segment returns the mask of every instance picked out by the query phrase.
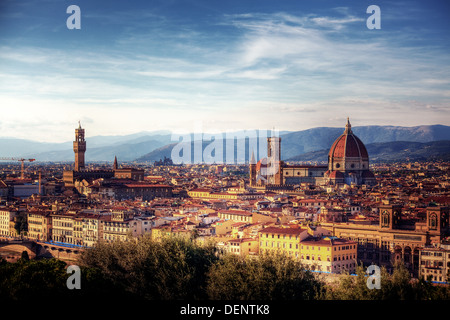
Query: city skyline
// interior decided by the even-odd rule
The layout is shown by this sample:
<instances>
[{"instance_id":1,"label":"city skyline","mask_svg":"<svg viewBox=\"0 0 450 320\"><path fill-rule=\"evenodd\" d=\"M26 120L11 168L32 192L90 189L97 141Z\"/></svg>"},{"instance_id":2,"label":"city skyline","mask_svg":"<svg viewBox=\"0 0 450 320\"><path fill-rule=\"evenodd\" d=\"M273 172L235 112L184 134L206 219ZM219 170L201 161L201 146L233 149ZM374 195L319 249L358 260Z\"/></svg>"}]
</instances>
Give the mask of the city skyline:
<instances>
[{"instance_id":1,"label":"city skyline","mask_svg":"<svg viewBox=\"0 0 450 320\"><path fill-rule=\"evenodd\" d=\"M443 1L419 2L364 1L357 4L351 1L283 1L274 3L269 1L197 1L145 1L91 3L87 1L47 1L38 5L31 1L20 2L6 1L0 5L0 66L0 103L3 113L0 121L1 137L31 138L48 142L64 142L73 139L73 129L79 119L84 127L89 127L89 136L104 135L124 135L144 131L165 130L194 132L196 123L201 123L205 132L250 129L271 129L296 131L317 127L341 127L348 115L356 126L371 125L388 125L411 126L436 124L449 125L450 41L448 34L450 24L446 16L448 4ZM367 7L374 4L381 8L381 30L370 30L366 27ZM65 23L70 16L65 9L74 4L81 9L81 30L69 30Z\"/></svg>"}]
</instances>

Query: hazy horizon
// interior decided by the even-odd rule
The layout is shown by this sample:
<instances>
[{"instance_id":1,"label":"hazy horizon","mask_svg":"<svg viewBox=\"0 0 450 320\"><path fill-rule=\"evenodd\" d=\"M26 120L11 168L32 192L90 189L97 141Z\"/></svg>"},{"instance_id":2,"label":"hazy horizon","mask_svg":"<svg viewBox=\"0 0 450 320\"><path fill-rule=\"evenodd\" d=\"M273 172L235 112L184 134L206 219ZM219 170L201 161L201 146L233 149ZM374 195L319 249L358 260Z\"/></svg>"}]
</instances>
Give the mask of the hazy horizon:
<instances>
[{"instance_id":1,"label":"hazy horizon","mask_svg":"<svg viewBox=\"0 0 450 320\"><path fill-rule=\"evenodd\" d=\"M85 131L85 136L86 140L94 138L112 138L116 137L118 138L132 136L136 136L136 138L143 137L149 134L154 135L160 135L194 134L198 133L207 134L221 133L225 134L228 132L259 131L273 131L282 134L291 133L323 128L333 128L337 129L342 128L344 131L345 125L340 126L321 126L308 128L300 130L280 130L276 128L275 129L254 129L252 128L236 130L212 131L195 131L193 130L189 132L184 131L175 131L161 129L152 131L146 130L123 134L99 135L89 135L89 128L82 126ZM61 144L72 143L74 138L62 141L52 141L38 140L30 138L22 138L11 136L0 136L0 139L12 139L33 141L38 143ZM435 124L426 125L408 126L384 125L374 125L354 126L352 123L352 128L355 129L359 127L384 127L413 128L435 126L441 126L450 127L449 125ZM74 131L76 127L72 127L72 136L74 135Z\"/></svg>"}]
</instances>

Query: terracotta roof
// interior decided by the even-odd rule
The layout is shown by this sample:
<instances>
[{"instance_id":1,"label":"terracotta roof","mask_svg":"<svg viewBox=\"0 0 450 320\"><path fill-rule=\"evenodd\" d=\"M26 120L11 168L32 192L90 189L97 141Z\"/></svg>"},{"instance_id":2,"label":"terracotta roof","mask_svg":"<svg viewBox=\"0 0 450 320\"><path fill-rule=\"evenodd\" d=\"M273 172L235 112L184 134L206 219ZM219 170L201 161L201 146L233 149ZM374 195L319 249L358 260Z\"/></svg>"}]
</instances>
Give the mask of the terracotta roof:
<instances>
[{"instance_id":1,"label":"terracotta roof","mask_svg":"<svg viewBox=\"0 0 450 320\"><path fill-rule=\"evenodd\" d=\"M368 159L368 153L363 143L357 136L353 134L349 120L347 119L346 127L344 132L341 136L337 138L330 149L329 153L329 157L342 158L349 157L360 158L358 157Z\"/></svg>"},{"instance_id":2,"label":"terracotta roof","mask_svg":"<svg viewBox=\"0 0 450 320\"><path fill-rule=\"evenodd\" d=\"M264 233L270 233L289 234L300 234L307 230L306 229L296 228L288 228L272 227L268 227L259 231L259 232Z\"/></svg>"},{"instance_id":3,"label":"terracotta roof","mask_svg":"<svg viewBox=\"0 0 450 320\"><path fill-rule=\"evenodd\" d=\"M338 138L335 141L330 149L329 153L329 157L340 158L351 157L355 157L368 158L368 153L366 148L362 141L356 136L352 132L347 134L343 134Z\"/></svg>"},{"instance_id":4,"label":"terracotta roof","mask_svg":"<svg viewBox=\"0 0 450 320\"><path fill-rule=\"evenodd\" d=\"M327 177L337 179L341 178L344 178L344 174L340 171L334 170L332 171L328 171L326 172L326 176L329 176Z\"/></svg>"},{"instance_id":5,"label":"terracotta roof","mask_svg":"<svg viewBox=\"0 0 450 320\"><path fill-rule=\"evenodd\" d=\"M154 184L125 184L126 187L133 188L163 188L168 188L172 187L170 185Z\"/></svg>"},{"instance_id":6,"label":"terracotta roof","mask_svg":"<svg viewBox=\"0 0 450 320\"><path fill-rule=\"evenodd\" d=\"M340 238L333 237L329 237L317 238L311 236L300 242L305 245L333 245L355 244L358 242L354 241Z\"/></svg>"},{"instance_id":7,"label":"terracotta roof","mask_svg":"<svg viewBox=\"0 0 450 320\"><path fill-rule=\"evenodd\" d=\"M248 216L252 216L252 213L250 212L238 210L219 210L219 213L225 214L242 215Z\"/></svg>"}]
</instances>

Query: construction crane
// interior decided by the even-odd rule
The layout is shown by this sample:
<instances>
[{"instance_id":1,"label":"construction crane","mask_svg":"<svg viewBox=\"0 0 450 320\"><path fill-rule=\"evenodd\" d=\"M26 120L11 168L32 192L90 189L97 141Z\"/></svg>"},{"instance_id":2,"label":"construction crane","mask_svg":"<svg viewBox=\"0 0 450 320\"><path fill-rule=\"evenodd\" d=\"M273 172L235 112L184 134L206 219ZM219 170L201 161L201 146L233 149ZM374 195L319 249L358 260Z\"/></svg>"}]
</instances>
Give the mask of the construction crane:
<instances>
[{"instance_id":1,"label":"construction crane","mask_svg":"<svg viewBox=\"0 0 450 320\"><path fill-rule=\"evenodd\" d=\"M21 163L21 178L23 181L24 177L24 162L27 161L31 162L35 161L35 159L31 159L17 158L11 158L1 157L0 160L13 161L20 161Z\"/></svg>"}]
</instances>

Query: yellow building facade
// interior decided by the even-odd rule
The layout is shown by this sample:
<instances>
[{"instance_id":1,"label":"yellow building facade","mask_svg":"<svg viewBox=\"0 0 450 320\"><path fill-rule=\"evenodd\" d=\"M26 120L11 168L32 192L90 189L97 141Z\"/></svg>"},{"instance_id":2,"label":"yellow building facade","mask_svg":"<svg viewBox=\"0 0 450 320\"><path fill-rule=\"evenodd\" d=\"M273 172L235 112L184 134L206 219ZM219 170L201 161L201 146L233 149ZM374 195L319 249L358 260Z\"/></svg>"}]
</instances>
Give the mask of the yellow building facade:
<instances>
[{"instance_id":1,"label":"yellow building facade","mask_svg":"<svg viewBox=\"0 0 450 320\"><path fill-rule=\"evenodd\" d=\"M317 271L335 273L339 273L346 272L353 273L356 271L357 263L357 243L353 241L331 237L315 238L311 237L302 241L300 250L301 254L301 262L306 265L309 269Z\"/></svg>"},{"instance_id":2,"label":"yellow building facade","mask_svg":"<svg viewBox=\"0 0 450 320\"><path fill-rule=\"evenodd\" d=\"M298 259L300 256L300 242L308 237L308 232L306 229L298 228L269 227L268 227L259 231L259 253L261 254L273 252L277 252L284 253L289 256Z\"/></svg>"},{"instance_id":3,"label":"yellow building facade","mask_svg":"<svg viewBox=\"0 0 450 320\"><path fill-rule=\"evenodd\" d=\"M311 230L302 228L276 227L268 227L259 231L259 253L279 252L300 261L303 264L309 269L323 272L338 273L347 272L351 273L355 272L357 264L357 242L329 236L311 236Z\"/></svg>"},{"instance_id":4,"label":"yellow building facade","mask_svg":"<svg viewBox=\"0 0 450 320\"><path fill-rule=\"evenodd\" d=\"M1 208L0 211L0 236L4 236L9 237L13 236L11 230L11 223L16 215L16 211L12 210L8 208Z\"/></svg>"},{"instance_id":5,"label":"yellow building facade","mask_svg":"<svg viewBox=\"0 0 450 320\"><path fill-rule=\"evenodd\" d=\"M56 242L61 242L71 244L75 244L74 231L74 220L75 214L51 214L52 220L52 240Z\"/></svg>"},{"instance_id":6,"label":"yellow building facade","mask_svg":"<svg viewBox=\"0 0 450 320\"><path fill-rule=\"evenodd\" d=\"M218 216L220 219L227 220L231 220L235 222L240 222L253 223L253 214L250 212L239 210L222 210L218 212Z\"/></svg>"},{"instance_id":7,"label":"yellow building facade","mask_svg":"<svg viewBox=\"0 0 450 320\"><path fill-rule=\"evenodd\" d=\"M42 211L35 211L33 212L28 212L27 215L28 230L27 237L34 240L39 241L47 241L51 239L51 229L52 231L50 213Z\"/></svg>"},{"instance_id":8,"label":"yellow building facade","mask_svg":"<svg viewBox=\"0 0 450 320\"><path fill-rule=\"evenodd\" d=\"M186 239L192 238L193 234L192 231L182 228L175 228L171 226L158 226L160 227L156 227L152 228L151 232L151 236L152 240L157 241L159 241L166 237L178 237Z\"/></svg>"},{"instance_id":9,"label":"yellow building facade","mask_svg":"<svg viewBox=\"0 0 450 320\"><path fill-rule=\"evenodd\" d=\"M258 239L244 238L239 238L237 239L233 239L229 240L225 243L224 250L226 252L244 257L248 256L249 255L257 255L259 251Z\"/></svg>"}]
</instances>

